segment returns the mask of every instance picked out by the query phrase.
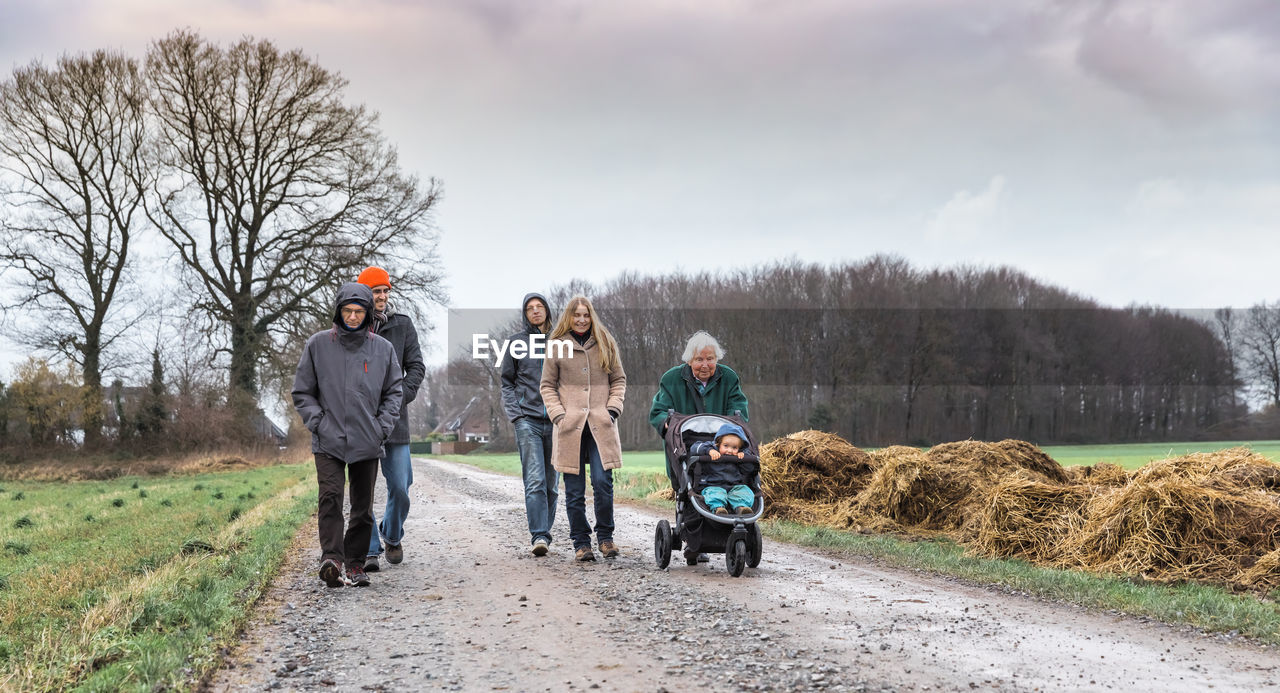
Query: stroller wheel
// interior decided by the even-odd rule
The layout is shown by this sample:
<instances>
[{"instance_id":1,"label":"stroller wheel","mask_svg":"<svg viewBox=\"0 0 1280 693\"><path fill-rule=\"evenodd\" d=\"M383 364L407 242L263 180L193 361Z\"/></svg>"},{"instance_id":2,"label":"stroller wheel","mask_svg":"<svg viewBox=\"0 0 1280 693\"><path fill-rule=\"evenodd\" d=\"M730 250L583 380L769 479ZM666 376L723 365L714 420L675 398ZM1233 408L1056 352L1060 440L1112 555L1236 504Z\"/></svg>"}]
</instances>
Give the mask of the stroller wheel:
<instances>
[{"instance_id":1,"label":"stroller wheel","mask_svg":"<svg viewBox=\"0 0 1280 693\"><path fill-rule=\"evenodd\" d=\"M747 552L747 567L755 568L759 565L762 555L762 534L758 524L753 524L748 527Z\"/></svg>"},{"instance_id":2,"label":"stroller wheel","mask_svg":"<svg viewBox=\"0 0 1280 693\"><path fill-rule=\"evenodd\" d=\"M746 566L747 560L747 542L743 539L738 539L733 541L733 545L726 550L726 566L731 576L736 577L740 576L743 572Z\"/></svg>"},{"instance_id":3,"label":"stroller wheel","mask_svg":"<svg viewBox=\"0 0 1280 693\"><path fill-rule=\"evenodd\" d=\"M660 520L657 525L655 532L655 559L657 567L661 569L665 568L669 565L671 556L671 543L672 532L669 523L665 520Z\"/></svg>"}]
</instances>

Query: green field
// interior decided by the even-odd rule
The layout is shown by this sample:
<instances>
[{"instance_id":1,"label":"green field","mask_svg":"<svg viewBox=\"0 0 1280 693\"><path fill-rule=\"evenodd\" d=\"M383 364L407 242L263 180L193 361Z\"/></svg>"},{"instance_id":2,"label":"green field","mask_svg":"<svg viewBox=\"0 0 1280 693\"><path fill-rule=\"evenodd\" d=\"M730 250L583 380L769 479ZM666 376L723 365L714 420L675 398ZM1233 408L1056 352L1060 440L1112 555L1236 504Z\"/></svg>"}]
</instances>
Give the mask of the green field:
<instances>
[{"instance_id":1,"label":"green field","mask_svg":"<svg viewBox=\"0 0 1280 693\"><path fill-rule=\"evenodd\" d=\"M0 558L0 690L144 690L190 687L217 662L217 648L229 643L243 624L249 608L274 575L299 526L314 512L316 487L310 464L261 467L213 474L52 483L8 481L0 483L0 536L5 537Z\"/></svg>"},{"instance_id":2,"label":"green field","mask_svg":"<svg viewBox=\"0 0 1280 693\"><path fill-rule=\"evenodd\" d=\"M1127 469L1136 469L1151 461L1198 452L1210 452L1236 447L1246 447L1273 460L1280 460L1280 441L1265 441L1154 443L1103 445L1046 446L1043 450L1064 466L1089 465L1098 462L1109 462L1118 464Z\"/></svg>"},{"instance_id":3,"label":"green field","mask_svg":"<svg viewBox=\"0 0 1280 693\"><path fill-rule=\"evenodd\" d=\"M1047 446L1042 449L1064 466L1089 465L1099 462L1113 462L1127 469L1136 469L1150 461L1197 452L1209 452L1240 446L1248 447L1272 460L1280 460L1280 441L1263 441L1159 443ZM465 463L511 475L520 475L519 455L515 453L498 454L447 455L440 458ZM660 451L626 451L623 456L623 472L640 474L665 472L664 454Z\"/></svg>"}]
</instances>

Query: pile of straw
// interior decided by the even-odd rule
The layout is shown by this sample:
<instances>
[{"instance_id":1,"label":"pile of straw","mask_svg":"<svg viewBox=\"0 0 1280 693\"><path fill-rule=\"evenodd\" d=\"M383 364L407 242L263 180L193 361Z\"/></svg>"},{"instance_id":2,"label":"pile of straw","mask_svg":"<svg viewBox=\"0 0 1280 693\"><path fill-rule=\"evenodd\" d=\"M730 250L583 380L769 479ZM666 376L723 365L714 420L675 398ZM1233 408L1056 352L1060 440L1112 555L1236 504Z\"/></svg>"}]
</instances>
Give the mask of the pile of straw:
<instances>
[{"instance_id":1,"label":"pile of straw","mask_svg":"<svg viewBox=\"0 0 1280 693\"><path fill-rule=\"evenodd\" d=\"M1083 511L1088 523L1064 539L1062 564L1101 572L1134 575L1157 581L1200 580L1250 588L1276 578L1249 571L1280 546L1280 495L1259 480L1274 479L1280 472L1280 466L1242 447L1214 453L1199 453L1150 463L1134 473L1125 486L1100 490L1088 499Z\"/></svg>"},{"instance_id":2,"label":"pile of straw","mask_svg":"<svg viewBox=\"0 0 1280 693\"><path fill-rule=\"evenodd\" d=\"M1034 446L1023 441L1007 440L994 443L967 441L939 445L927 451L901 446L888 447L871 454L876 472L843 517L835 518L846 524L871 524L874 517L889 518L905 528L951 531L958 530L968 522L995 486L1014 476L1045 483L1066 481L1066 475L1061 466Z\"/></svg>"},{"instance_id":3,"label":"pile of straw","mask_svg":"<svg viewBox=\"0 0 1280 693\"><path fill-rule=\"evenodd\" d=\"M1080 465L1065 468L1068 483L1112 487L1125 485L1129 481L1130 473L1118 465L1112 463L1100 462L1090 466Z\"/></svg>"},{"instance_id":4,"label":"pile of straw","mask_svg":"<svg viewBox=\"0 0 1280 693\"><path fill-rule=\"evenodd\" d=\"M926 451L897 445L867 454L832 434L805 431L773 441L760 449L767 514L807 523L868 532L905 532L926 536L946 535L981 555L1020 558L1044 565L1142 577L1154 581L1203 581L1262 591L1280 588L1280 465L1242 447L1151 462L1134 473L1108 463L1065 469L1033 444L1012 440L989 443L971 441L943 444Z\"/></svg>"},{"instance_id":5,"label":"pile of straw","mask_svg":"<svg viewBox=\"0 0 1280 693\"><path fill-rule=\"evenodd\" d=\"M1020 475L990 487L980 508L966 528L964 540L976 553L997 557L1017 557L1044 564L1056 564L1062 559L1062 542L1068 536L1081 531L1085 523L1083 509L1091 493L1089 486L1048 483Z\"/></svg>"},{"instance_id":6,"label":"pile of straw","mask_svg":"<svg viewBox=\"0 0 1280 693\"><path fill-rule=\"evenodd\" d=\"M861 488L871 471L871 458L867 453L853 446L837 435L813 430L805 430L777 439L762 446L759 455L766 505L784 506L790 504L830 503L855 493Z\"/></svg>"},{"instance_id":7,"label":"pile of straw","mask_svg":"<svg viewBox=\"0 0 1280 693\"><path fill-rule=\"evenodd\" d=\"M891 520L898 526L929 530L947 529L958 526L955 522L960 508L969 495L971 479L959 465L939 464L926 453L912 447L895 446L875 451L874 457L878 462L876 470L866 486L834 519L843 525L876 526L879 518Z\"/></svg>"}]
</instances>

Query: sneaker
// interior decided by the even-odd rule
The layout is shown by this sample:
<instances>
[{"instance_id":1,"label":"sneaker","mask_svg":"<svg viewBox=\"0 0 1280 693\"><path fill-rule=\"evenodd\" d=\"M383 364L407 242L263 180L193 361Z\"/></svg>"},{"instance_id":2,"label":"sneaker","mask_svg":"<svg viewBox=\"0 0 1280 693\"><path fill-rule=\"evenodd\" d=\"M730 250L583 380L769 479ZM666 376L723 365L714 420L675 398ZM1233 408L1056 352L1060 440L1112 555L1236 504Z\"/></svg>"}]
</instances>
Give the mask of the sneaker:
<instances>
[{"instance_id":1,"label":"sneaker","mask_svg":"<svg viewBox=\"0 0 1280 693\"><path fill-rule=\"evenodd\" d=\"M370 585L370 581L366 573L360 565L356 564L347 565L347 574L348 582L353 586L362 587Z\"/></svg>"},{"instance_id":2,"label":"sneaker","mask_svg":"<svg viewBox=\"0 0 1280 693\"><path fill-rule=\"evenodd\" d=\"M709 563L710 559L709 555L705 553L699 553L696 558L697 563Z\"/></svg>"},{"instance_id":3,"label":"sneaker","mask_svg":"<svg viewBox=\"0 0 1280 693\"><path fill-rule=\"evenodd\" d=\"M583 546L575 549L575 560L579 562L595 561L595 555L590 546Z\"/></svg>"},{"instance_id":4,"label":"sneaker","mask_svg":"<svg viewBox=\"0 0 1280 693\"><path fill-rule=\"evenodd\" d=\"M386 557L391 564L400 564L403 560L403 550L401 544L390 544L388 543L385 548Z\"/></svg>"},{"instance_id":5,"label":"sneaker","mask_svg":"<svg viewBox=\"0 0 1280 693\"><path fill-rule=\"evenodd\" d=\"M325 559L322 563L319 570L319 577L330 588L338 587L343 585L342 570L337 562L331 559Z\"/></svg>"},{"instance_id":6,"label":"sneaker","mask_svg":"<svg viewBox=\"0 0 1280 693\"><path fill-rule=\"evenodd\" d=\"M714 513L717 515L725 515L729 514L726 507L721 506L714 509Z\"/></svg>"},{"instance_id":7,"label":"sneaker","mask_svg":"<svg viewBox=\"0 0 1280 693\"><path fill-rule=\"evenodd\" d=\"M371 555L366 558L364 564L364 571L368 573L379 572L380 570L380 565L378 555Z\"/></svg>"},{"instance_id":8,"label":"sneaker","mask_svg":"<svg viewBox=\"0 0 1280 693\"><path fill-rule=\"evenodd\" d=\"M604 558L615 558L618 556L619 552L617 545L611 540L607 540L599 542L600 551Z\"/></svg>"},{"instance_id":9,"label":"sneaker","mask_svg":"<svg viewBox=\"0 0 1280 693\"><path fill-rule=\"evenodd\" d=\"M532 552L534 556L544 556L548 551L548 543L546 539L540 537L534 541Z\"/></svg>"},{"instance_id":10,"label":"sneaker","mask_svg":"<svg viewBox=\"0 0 1280 693\"><path fill-rule=\"evenodd\" d=\"M753 511L752 507L740 506L735 508L735 512L739 515L751 515Z\"/></svg>"}]
</instances>

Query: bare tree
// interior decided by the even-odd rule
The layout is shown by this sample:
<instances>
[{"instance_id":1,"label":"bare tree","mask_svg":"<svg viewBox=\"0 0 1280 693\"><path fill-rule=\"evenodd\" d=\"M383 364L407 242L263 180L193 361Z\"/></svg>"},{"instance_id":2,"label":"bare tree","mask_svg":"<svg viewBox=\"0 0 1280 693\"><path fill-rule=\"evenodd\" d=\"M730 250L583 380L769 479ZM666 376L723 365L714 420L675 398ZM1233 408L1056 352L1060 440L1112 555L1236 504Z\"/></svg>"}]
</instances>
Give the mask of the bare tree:
<instances>
[{"instance_id":1,"label":"bare tree","mask_svg":"<svg viewBox=\"0 0 1280 693\"><path fill-rule=\"evenodd\" d=\"M51 68L36 62L18 69L0 87L0 196L7 210L0 222L0 263L12 271L13 282L20 290L16 307L33 317L22 330L9 331L18 341L36 350L64 355L82 367L85 444L98 442L103 425L102 386L105 354L129 323L118 319L126 291L130 250L145 191L143 159L146 88L135 60L100 50L91 55L64 56Z\"/></svg>"},{"instance_id":2,"label":"bare tree","mask_svg":"<svg viewBox=\"0 0 1280 693\"><path fill-rule=\"evenodd\" d=\"M1235 385L1239 373L1236 359L1240 347L1239 340L1239 319L1232 307L1224 307L1214 310L1214 325L1225 350L1226 364L1232 387L1231 402L1233 411L1237 405Z\"/></svg>"},{"instance_id":3,"label":"bare tree","mask_svg":"<svg viewBox=\"0 0 1280 693\"><path fill-rule=\"evenodd\" d=\"M366 264L380 264L395 271L397 293L403 303L444 300L436 254L437 237L430 220L441 190L434 178L424 185L399 170L395 152L382 138L373 114L343 101L346 81L298 51L283 52L269 41L246 38L224 49L188 31L178 31L152 45L147 60L157 121L159 161L163 174L148 216L174 249L184 268L196 309L214 318L227 334L230 357L230 388L234 401L253 402L260 388L259 366L275 346L331 315L333 292L341 281L351 281Z\"/></svg>"},{"instance_id":4,"label":"bare tree","mask_svg":"<svg viewBox=\"0 0 1280 693\"><path fill-rule=\"evenodd\" d=\"M1280 407L1280 303L1268 305L1265 301L1249 308L1245 314L1240 337L1244 369L1249 379L1271 405Z\"/></svg>"}]
</instances>

